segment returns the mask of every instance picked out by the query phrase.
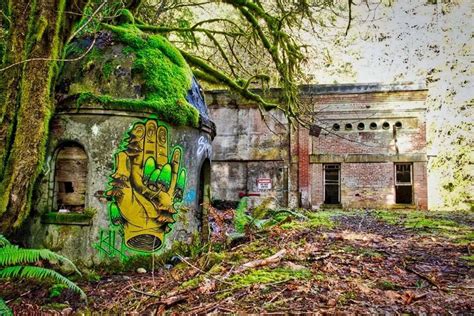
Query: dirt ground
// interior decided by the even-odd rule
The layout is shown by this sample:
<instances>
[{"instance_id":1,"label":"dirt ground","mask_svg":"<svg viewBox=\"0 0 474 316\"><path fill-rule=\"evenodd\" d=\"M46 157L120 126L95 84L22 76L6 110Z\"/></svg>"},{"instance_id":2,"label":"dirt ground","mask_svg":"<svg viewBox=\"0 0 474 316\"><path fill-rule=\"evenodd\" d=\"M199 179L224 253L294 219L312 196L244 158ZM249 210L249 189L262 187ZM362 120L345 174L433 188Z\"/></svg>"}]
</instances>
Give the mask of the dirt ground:
<instances>
[{"instance_id":1,"label":"dirt ground","mask_svg":"<svg viewBox=\"0 0 474 316\"><path fill-rule=\"evenodd\" d=\"M227 246L219 245L202 249L201 254L187 257L174 257L172 263L157 267L153 272L101 275L99 280L78 282L88 296L88 303L80 302L75 294L65 291L57 298L51 299L48 288L41 284L11 281L1 286L0 293L18 315L38 313L58 314L100 312L136 314L223 314L246 313L263 314L282 313L341 314L472 314L474 305L473 242L474 214L450 212L441 214L429 213L413 216L406 212L381 211L332 212L325 211L303 220L292 219L262 231L249 231L246 237ZM231 217L223 215L216 221L219 227ZM219 234L213 238L218 241L225 229L221 227Z\"/></svg>"}]
</instances>

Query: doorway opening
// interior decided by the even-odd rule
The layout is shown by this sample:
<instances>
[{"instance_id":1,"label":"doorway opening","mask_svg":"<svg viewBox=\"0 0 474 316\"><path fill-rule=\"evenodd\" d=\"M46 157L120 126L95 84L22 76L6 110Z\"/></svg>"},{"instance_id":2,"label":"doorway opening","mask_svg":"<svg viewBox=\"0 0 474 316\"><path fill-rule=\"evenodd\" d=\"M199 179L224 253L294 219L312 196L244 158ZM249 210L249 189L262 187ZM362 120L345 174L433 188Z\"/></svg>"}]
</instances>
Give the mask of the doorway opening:
<instances>
[{"instance_id":1,"label":"doorway opening","mask_svg":"<svg viewBox=\"0 0 474 316\"><path fill-rule=\"evenodd\" d=\"M323 164L324 176L324 204L340 204L340 164Z\"/></svg>"},{"instance_id":2,"label":"doorway opening","mask_svg":"<svg viewBox=\"0 0 474 316\"><path fill-rule=\"evenodd\" d=\"M209 231L208 210L211 203L211 169L210 162L207 158L203 163L201 167L199 180L198 191L198 200L199 214L201 226L200 230L202 241L208 241L209 237Z\"/></svg>"},{"instance_id":3,"label":"doorway opening","mask_svg":"<svg viewBox=\"0 0 474 316\"><path fill-rule=\"evenodd\" d=\"M412 164L410 163L399 164L395 164L395 192L396 200L395 198L397 204L413 204L413 197Z\"/></svg>"}]
</instances>

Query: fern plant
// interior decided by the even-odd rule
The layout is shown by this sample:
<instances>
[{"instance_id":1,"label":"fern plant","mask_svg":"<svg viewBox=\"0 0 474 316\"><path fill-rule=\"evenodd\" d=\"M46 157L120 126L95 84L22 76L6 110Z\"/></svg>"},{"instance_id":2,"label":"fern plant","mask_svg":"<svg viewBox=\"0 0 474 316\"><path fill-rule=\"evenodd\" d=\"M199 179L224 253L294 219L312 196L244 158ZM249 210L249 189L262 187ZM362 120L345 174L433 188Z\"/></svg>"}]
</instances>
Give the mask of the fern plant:
<instances>
[{"instance_id":1,"label":"fern plant","mask_svg":"<svg viewBox=\"0 0 474 316\"><path fill-rule=\"evenodd\" d=\"M10 243L7 238L0 234L0 279L15 278L29 278L38 280L51 279L64 285L75 292L80 294L82 299L86 298L85 293L73 282L59 273L50 269L33 265L42 259L51 263L63 263L71 265L78 274L81 275L76 266L67 258L51 251L47 249L27 249L19 247ZM7 314L8 307L4 301L0 297L0 315Z\"/></svg>"},{"instance_id":2,"label":"fern plant","mask_svg":"<svg viewBox=\"0 0 474 316\"><path fill-rule=\"evenodd\" d=\"M234 228L236 232L241 234L245 233L245 226L251 221L251 217L250 216L246 214L246 212L248 208L248 197L243 197L239 202L239 203L235 211L234 224Z\"/></svg>"}]
</instances>

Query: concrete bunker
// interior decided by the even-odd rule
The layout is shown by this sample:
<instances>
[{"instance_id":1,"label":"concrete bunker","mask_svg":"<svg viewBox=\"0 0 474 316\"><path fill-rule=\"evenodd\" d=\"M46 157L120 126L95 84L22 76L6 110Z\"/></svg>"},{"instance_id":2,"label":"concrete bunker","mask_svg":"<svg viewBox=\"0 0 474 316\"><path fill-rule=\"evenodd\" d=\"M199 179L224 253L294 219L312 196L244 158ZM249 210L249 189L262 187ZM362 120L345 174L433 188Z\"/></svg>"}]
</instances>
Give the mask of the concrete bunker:
<instances>
[{"instance_id":1,"label":"concrete bunker","mask_svg":"<svg viewBox=\"0 0 474 316\"><path fill-rule=\"evenodd\" d=\"M27 244L32 247L46 247L65 255L85 267L108 263L133 256L160 252L169 249L175 241L191 242L194 237L206 230L205 209L210 197L210 163L212 152L211 144L215 134L215 125L210 119L201 89L180 53L161 36L144 34L131 24L123 24L82 38L70 45L68 58L73 58L89 50L85 57L64 65L59 83L56 88L57 110L51 122L47 158L31 218L25 236Z\"/></svg>"}]
</instances>

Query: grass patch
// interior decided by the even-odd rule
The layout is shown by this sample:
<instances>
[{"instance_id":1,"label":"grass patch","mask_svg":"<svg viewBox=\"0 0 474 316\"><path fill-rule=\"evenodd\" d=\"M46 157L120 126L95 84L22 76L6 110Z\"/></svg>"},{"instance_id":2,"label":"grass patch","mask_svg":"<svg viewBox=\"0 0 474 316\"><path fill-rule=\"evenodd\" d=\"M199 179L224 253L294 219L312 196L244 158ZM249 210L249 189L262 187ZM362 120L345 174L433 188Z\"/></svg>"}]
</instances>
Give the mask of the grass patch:
<instances>
[{"instance_id":1,"label":"grass patch","mask_svg":"<svg viewBox=\"0 0 474 316\"><path fill-rule=\"evenodd\" d=\"M462 256L459 258L468 262L466 263L470 266L474 266L474 255L471 255L467 256Z\"/></svg>"},{"instance_id":2,"label":"grass patch","mask_svg":"<svg viewBox=\"0 0 474 316\"><path fill-rule=\"evenodd\" d=\"M243 288L257 284L269 284L279 282L284 282L292 280L306 280L311 279L313 275L309 269L294 270L287 268L279 268L271 269L268 268L264 269L258 269L242 274L238 274L234 275L227 280L235 284L231 287L234 289L238 289Z\"/></svg>"},{"instance_id":3,"label":"grass patch","mask_svg":"<svg viewBox=\"0 0 474 316\"><path fill-rule=\"evenodd\" d=\"M341 211L333 211L330 210L326 211L307 211L303 214L307 219L300 219L285 223L281 224L281 228L288 230L292 230L294 229L298 230L305 229L313 229L322 227L327 228L334 228L336 225L334 219L339 216L345 215L345 213Z\"/></svg>"},{"instance_id":4,"label":"grass patch","mask_svg":"<svg viewBox=\"0 0 474 316\"><path fill-rule=\"evenodd\" d=\"M400 289L401 287L398 285L392 282L385 280L381 280L376 283L376 287L382 290L391 290L395 291Z\"/></svg>"},{"instance_id":5,"label":"grass patch","mask_svg":"<svg viewBox=\"0 0 474 316\"><path fill-rule=\"evenodd\" d=\"M437 234L450 239L457 243L466 244L474 242L474 233L472 227L465 225L449 219L449 217L455 215L456 213L447 211L443 212L417 211L384 211L377 211L373 213L376 217L385 222L392 225L400 225L406 228L417 230L418 232L425 233ZM469 214L465 214L465 216L469 216Z\"/></svg>"},{"instance_id":6,"label":"grass patch","mask_svg":"<svg viewBox=\"0 0 474 316\"><path fill-rule=\"evenodd\" d=\"M349 291L344 293L338 297L337 302L340 305L344 305L348 303L350 299L351 300L357 299L356 298L356 293L353 291Z\"/></svg>"}]
</instances>

